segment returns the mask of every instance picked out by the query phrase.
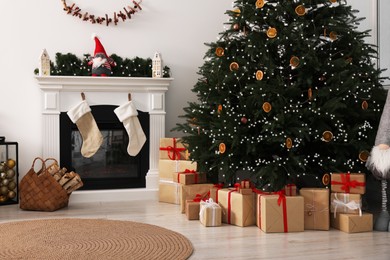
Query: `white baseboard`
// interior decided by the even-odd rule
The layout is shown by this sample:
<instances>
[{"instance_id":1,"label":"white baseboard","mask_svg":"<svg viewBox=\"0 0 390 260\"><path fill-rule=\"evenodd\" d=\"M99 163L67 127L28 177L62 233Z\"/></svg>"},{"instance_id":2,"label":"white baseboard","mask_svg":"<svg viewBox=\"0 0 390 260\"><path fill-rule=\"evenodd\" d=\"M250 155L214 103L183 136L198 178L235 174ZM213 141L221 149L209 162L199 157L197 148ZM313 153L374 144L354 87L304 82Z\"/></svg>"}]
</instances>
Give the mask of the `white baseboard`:
<instances>
[{"instance_id":1,"label":"white baseboard","mask_svg":"<svg viewBox=\"0 0 390 260\"><path fill-rule=\"evenodd\" d=\"M131 189L126 189L104 190L87 190L75 191L71 194L70 199L70 203L98 202L123 201L148 200L158 200L158 189L136 188Z\"/></svg>"}]
</instances>

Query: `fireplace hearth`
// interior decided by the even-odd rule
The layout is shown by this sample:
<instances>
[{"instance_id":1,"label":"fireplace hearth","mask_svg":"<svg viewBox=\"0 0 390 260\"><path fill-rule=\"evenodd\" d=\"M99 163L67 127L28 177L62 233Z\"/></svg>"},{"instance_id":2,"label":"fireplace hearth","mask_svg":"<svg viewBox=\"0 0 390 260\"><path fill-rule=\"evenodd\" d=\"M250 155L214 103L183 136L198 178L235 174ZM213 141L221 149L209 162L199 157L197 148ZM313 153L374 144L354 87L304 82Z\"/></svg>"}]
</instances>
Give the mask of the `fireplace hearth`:
<instances>
[{"instance_id":1,"label":"fireplace hearth","mask_svg":"<svg viewBox=\"0 0 390 260\"><path fill-rule=\"evenodd\" d=\"M60 118L62 112L66 112L81 100L80 93L84 93L91 108L97 106L108 105L117 107L128 102L128 94L131 93L132 99L137 109L148 114L149 118L149 123L148 144L144 144L148 149L149 166L144 179L145 183L144 188L118 188L81 190L73 192L71 200L81 202L110 201L148 199L158 199L158 182L159 178L158 171L159 142L160 138L165 137L165 94L173 79L171 78L146 78L124 77L101 77L57 76L35 77L42 92L42 157L47 158L60 158L61 149L60 140ZM120 133L106 132L107 135L124 135ZM100 124L99 129L106 130L104 126ZM62 156L59 160L60 165L63 165Z\"/></svg>"}]
</instances>

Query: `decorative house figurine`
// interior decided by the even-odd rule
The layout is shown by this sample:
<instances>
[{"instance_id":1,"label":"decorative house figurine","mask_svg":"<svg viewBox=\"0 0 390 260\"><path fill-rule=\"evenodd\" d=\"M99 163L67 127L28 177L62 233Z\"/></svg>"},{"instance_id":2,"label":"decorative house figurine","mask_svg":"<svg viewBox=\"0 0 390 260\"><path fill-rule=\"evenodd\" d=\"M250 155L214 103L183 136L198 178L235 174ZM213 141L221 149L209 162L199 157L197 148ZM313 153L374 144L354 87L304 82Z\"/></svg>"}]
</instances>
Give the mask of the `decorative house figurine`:
<instances>
[{"instance_id":1,"label":"decorative house figurine","mask_svg":"<svg viewBox=\"0 0 390 260\"><path fill-rule=\"evenodd\" d=\"M43 49L41 55L40 54L39 65L39 76L50 76L50 58L46 50L47 49Z\"/></svg>"},{"instance_id":2,"label":"decorative house figurine","mask_svg":"<svg viewBox=\"0 0 390 260\"><path fill-rule=\"evenodd\" d=\"M152 77L155 78L161 78L162 76L162 62L160 53L156 52L152 60Z\"/></svg>"}]
</instances>

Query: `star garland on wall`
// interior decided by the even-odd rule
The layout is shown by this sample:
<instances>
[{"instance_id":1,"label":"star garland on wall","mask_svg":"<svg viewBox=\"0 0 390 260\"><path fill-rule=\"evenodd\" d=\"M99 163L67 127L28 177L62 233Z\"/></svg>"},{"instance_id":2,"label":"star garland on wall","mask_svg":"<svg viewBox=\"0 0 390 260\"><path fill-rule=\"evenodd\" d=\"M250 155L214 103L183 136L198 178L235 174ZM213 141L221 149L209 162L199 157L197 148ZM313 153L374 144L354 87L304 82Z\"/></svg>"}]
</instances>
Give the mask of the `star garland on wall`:
<instances>
[{"instance_id":1,"label":"star garland on wall","mask_svg":"<svg viewBox=\"0 0 390 260\"><path fill-rule=\"evenodd\" d=\"M97 15L87 12L88 11L83 12L81 8L74 3L70 5L67 5L66 0L61 0L63 4L63 10L68 14L83 20L84 21L89 22L93 24L105 24L107 27L111 24L117 25L120 22L124 22L128 19L131 19L134 14L142 10L142 7L140 6L141 0L137 2L133 0L132 3L134 4L133 7L129 6L123 8L117 12L113 12L113 16L108 15L106 12L104 16L102 15Z\"/></svg>"}]
</instances>

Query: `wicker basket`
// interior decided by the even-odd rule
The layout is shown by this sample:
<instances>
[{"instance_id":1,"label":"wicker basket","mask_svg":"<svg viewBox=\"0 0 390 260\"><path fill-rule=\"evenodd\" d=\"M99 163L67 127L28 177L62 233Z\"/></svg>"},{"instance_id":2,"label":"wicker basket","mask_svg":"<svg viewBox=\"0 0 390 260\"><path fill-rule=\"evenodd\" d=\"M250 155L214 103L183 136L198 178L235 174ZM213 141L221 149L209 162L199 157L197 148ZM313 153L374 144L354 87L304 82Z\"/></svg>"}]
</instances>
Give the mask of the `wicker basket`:
<instances>
[{"instance_id":1,"label":"wicker basket","mask_svg":"<svg viewBox=\"0 0 390 260\"><path fill-rule=\"evenodd\" d=\"M20 197L20 208L25 210L48 211L53 211L67 206L69 201L69 195L65 189L59 184L47 170L46 163L49 160L54 160L56 164L58 162L56 160L51 158L44 160L38 157L34 159L31 169L28 172L22 179L20 183L20 187L19 191ZM42 164L41 170L36 173L34 167L37 160L41 160Z\"/></svg>"}]
</instances>

